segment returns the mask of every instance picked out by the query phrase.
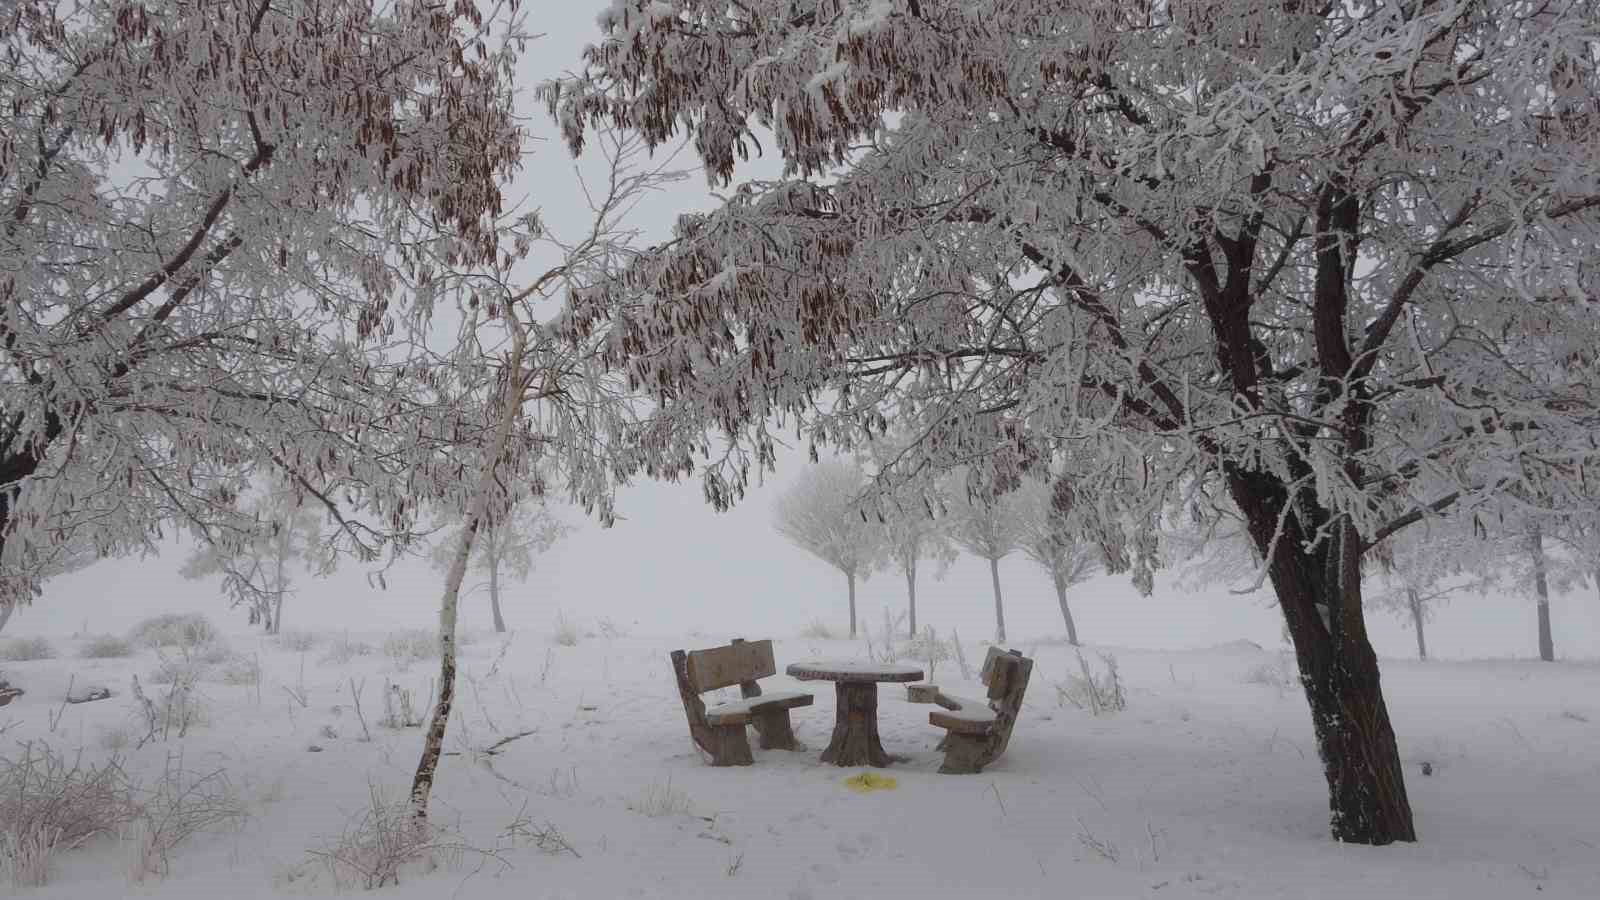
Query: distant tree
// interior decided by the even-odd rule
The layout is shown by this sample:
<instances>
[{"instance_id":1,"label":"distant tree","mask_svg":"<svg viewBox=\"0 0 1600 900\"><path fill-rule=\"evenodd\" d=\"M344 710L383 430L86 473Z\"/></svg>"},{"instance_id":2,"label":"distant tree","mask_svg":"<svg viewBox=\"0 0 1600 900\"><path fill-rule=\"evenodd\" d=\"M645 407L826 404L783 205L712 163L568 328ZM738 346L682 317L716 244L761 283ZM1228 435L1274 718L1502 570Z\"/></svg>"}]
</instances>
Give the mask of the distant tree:
<instances>
[{"instance_id":1,"label":"distant tree","mask_svg":"<svg viewBox=\"0 0 1600 900\"><path fill-rule=\"evenodd\" d=\"M976 490L959 478L953 481L951 509L951 536L954 541L969 552L988 561L991 575L996 617L996 642L1006 642L1006 633L999 565L1000 560L1021 547L1024 535L1023 514L1019 499L1014 493L994 495L990 492Z\"/></svg>"},{"instance_id":2,"label":"distant tree","mask_svg":"<svg viewBox=\"0 0 1600 900\"><path fill-rule=\"evenodd\" d=\"M1414 529L1401 532L1370 550L1370 557L1378 566L1378 588L1370 593L1373 605L1392 610L1408 619L1414 631L1419 659L1428 659L1425 624L1451 596L1466 590L1485 592L1495 583L1500 572L1494 543L1477 533L1470 517L1440 517Z\"/></svg>"},{"instance_id":3,"label":"distant tree","mask_svg":"<svg viewBox=\"0 0 1600 900\"><path fill-rule=\"evenodd\" d=\"M1072 502L1065 497L1072 489L1066 478L1053 478L1049 484L1036 478L1026 478L1017 492L1021 550L1049 574L1055 590L1070 644L1076 647L1079 643L1077 631L1067 598L1069 588L1088 579L1093 572L1097 561L1096 550L1079 537L1080 529L1071 517Z\"/></svg>"},{"instance_id":4,"label":"distant tree","mask_svg":"<svg viewBox=\"0 0 1600 900\"><path fill-rule=\"evenodd\" d=\"M526 581L533 569L535 556L544 552L572 530L571 526L556 517L540 498L519 503L504 519L485 522L474 542L469 568L485 576L495 631L500 634L507 631L500 602L502 577L506 576L518 582ZM448 573L461 539L461 529L457 528L449 531L434 547L430 555L430 563L437 570Z\"/></svg>"},{"instance_id":5,"label":"distant tree","mask_svg":"<svg viewBox=\"0 0 1600 900\"><path fill-rule=\"evenodd\" d=\"M908 604L908 637L915 639L919 636L916 599L917 578L921 561L927 560L935 563L934 578L941 579L959 554L949 535L949 523L943 495L937 486L918 481L887 483L887 493L880 498L880 517L884 530L884 564L899 572L905 578ZM898 443L886 440L873 443L872 455L875 466L880 472L899 451Z\"/></svg>"},{"instance_id":6,"label":"distant tree","mask_svg":"<svg viewBox=\"0 0 1600 900\"><path fill-rule=\"evenodd\" d=\"M853 462L826 460L805 467L791 486L776 499L773 510L773 527L792 543L840 571L846 577L849 603L849 633L852 640L857 634L856 582L867 579L883 558L885 535L880 523L862 507L861 501L870 487L868 479L861 467Z\"/></svg>"},{"instance_id":7,"label":"distant tree","mask_svg":"<svg viewBox=\"0 0 1600 900\"><path fill-rule=\"evenodd\" d=\"M322 560L324 565L331 565L333 559L318 552L324 546L320 528L321 518L315 509L287 490L279 489L264 493L243 506L257 523L245 539L200 546L187 558L180 571L184 578L194 580L219 574L223 576L223 589L233 605L247 608L250 624L260 624L268 634L281 634L284 599L291 591L290 562Z\"/></svg>"}]
</instances>

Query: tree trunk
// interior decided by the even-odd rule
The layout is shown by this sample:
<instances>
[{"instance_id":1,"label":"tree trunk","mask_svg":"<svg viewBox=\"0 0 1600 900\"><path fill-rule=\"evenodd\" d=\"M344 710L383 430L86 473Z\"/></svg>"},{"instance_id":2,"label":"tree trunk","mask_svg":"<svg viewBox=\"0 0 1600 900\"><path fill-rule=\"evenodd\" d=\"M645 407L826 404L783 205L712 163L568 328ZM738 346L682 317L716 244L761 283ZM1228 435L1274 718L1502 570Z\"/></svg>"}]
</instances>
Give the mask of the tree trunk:
<instances>
[{"instance_id":1,"label":"tree trunk","mask_svg":"<svg viewBox=\"0 0 1600 900\"><path fill-rule=\"evenodd\" d=\"M281 633L281 618L286 584L285 571L292 531L292 522L282 523L275 545L273 612L267 630L269 634L277 635Z\"/></svg>"},{"instance_id":2,"label":"tree trunk","mask_svg":"<svg viewBox=\"0 0 1600 900\"><path fill-rule=\"evenodd\" d=\"M1003 644L1007 641L1003 609L1001 586L998 570L998 557L989 559L990 564L995 605L996 623L996 644Z\"/></svg>"},{"instance_id":3,"label":"tree trunk","mask_svg":"<svg viewBox=\"0 0 1600 900\"><path fill-rule=\"evenodd\" d=\"M494 629L498 633L505 633L507 629L501 613L499 582L499 555L493 541L499 538L491 535L491 545L488 552L489 588Z\"/></svg>"},{"instance_id":4,"label":"tree trunk","mask_svg":"<svg viewBox=\"0 0 1600 900\"><path fill-rule=\"evenodd\" d=\"M1069 645L1076 647L1079 643L1072 614L1070 610L1067 595L1067 586L1063 579L1053 579L1061 612L1064 619Z\"/></svg>"},{"instance_id":5,"label":"tree trunk","mask_svg":"<svg viewBox=\"0 0 1600 900\"><path fill-rule=\"evenodd\" d=\"M1528 547L1533 566L1534 582L1536 597L1539 656L1542 661L1554 661L1553 640L1550 615L1547 573L1547 562L1542 546L1542 526L1535 524L1530 527L1528 534Z\"/></svg>"},{"instance_id":6,"label":"tree trunk","mask_svg":"<svg viewBox=\"0 0 1600 900\"><path fill-rule=\"evenodd\" d=\"M916 597L916 565L914 560L905 570L908 598L909 636L914 639L918 633L917 626Z\"/></svg>"},{"instance_id":7,"label":"tree trunk","mask_svg":"<svg viewBox=\"0 0 1600 900\"><path fill-rule=\"evenodd\" d=\"M882 746L877 723L878 687L876 683L836 682L836 724L829 743L821 755L821 761L844 767L868 765L878 767L889 766L890 758Z\"/></svg>"},{"instance_id":8,"label":"tree trunk","mask_svg":"<svg viewBox=\"0 0 1600 900\"><path fill-rule=\"evenodd\" d=\"M1408 604L1415 630L1419 659L1427 660L1427 654L1424 630L1424 623L1421 600L1416 590L1407 588L1407 594Z\"/></svg>"},{"instance_id":9,"label":"tree trunk","mask_svg":"<svg viewBox=\"0 0 1600 900\"><path fill-rule=\"evenodd\" d=\"M856 580L854 572L846 572L847 577L849 608L849 636L852 640L856 638L857 632L856 587Z\"/></svg>"},{"instance_id":10,"label":"tree trunk","mask_svg":"<svg viewBox=\"0 0 1600 900\"><path fill-rule=\"evenodd\" d=\"M477 533L487 516L490 496L496 483L495 470L499 461L505 457L514 423L519 419L527 374L522 369L527 338L512 315L509 320L513 346L507 361L503 392L500 399L500 416L491 448L477 482L471 508L448 572L439 611L440 671L438 693L425 737L424 747L414 776L411 794L413 813L419 826L426 823L428 804L453 702L456 668L456 636L458 600Z\"/></svg>"},{"instance_id":11,"label":"tree trunk","mask_svg":"<svg viewBox=\"0 0 1600 900\"><path fill-rule=\"evenodd\" d=\"M1301 681L1311 709L1315 737L1328 788L1332 835L1337 841L1377 845L1417 840L1400 757L1382 692L1377 658L1364 627L1360 572L1361 539L1347 519L1337 523L1311 498L1301 497L1292 514L1280 515L1290 498L1283 482L1269 473L1234 470L1228 472L1230 492L1248 520L1252 538L1268 563L1268 571L1295 650ZM1320 542L1307 539L1320 528L1325 532Z\"/></svg>"}]
</instances>

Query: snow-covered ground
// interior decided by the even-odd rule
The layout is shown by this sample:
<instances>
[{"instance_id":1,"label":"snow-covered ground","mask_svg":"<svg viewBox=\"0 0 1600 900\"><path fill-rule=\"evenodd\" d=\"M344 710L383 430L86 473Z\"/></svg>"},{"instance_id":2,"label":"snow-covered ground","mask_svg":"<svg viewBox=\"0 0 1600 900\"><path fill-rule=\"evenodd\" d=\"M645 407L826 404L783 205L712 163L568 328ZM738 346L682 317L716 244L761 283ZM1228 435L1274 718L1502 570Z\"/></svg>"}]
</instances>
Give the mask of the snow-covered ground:
<instances>
[{"instance_id":1,"label":"snow-covered ground","mask_svg":"<svg viewBox=\"0 0 1600 900\"><path fill-rule=\"evenodd\" d=\"M926 706L907 704L900 686L884 686L879 714L885 748L910 759L888 770L896 788L857 794L844 784L856 771L818 763L835 711L830 685L773 677L769 689L815 690L816 705L793 712L806 752L760 751L751 768L708 768L692 747L667 660L670 649L714 646L735 635L702 633L660 640L607 631L561 647L547 634L481 635L465 649L457 708L434 796L435 821L450 826L473 851L440 854L434 871L410 870L388 896L418 898L981 897L1600 897L1600 667L1592 663L1386 661L1385 687L1400 739L1421 843L1381 848L1336 845L1327 836L1325 795L1304 705L1281 654L1244 641L1203 650L1090 649L1115 654L1129 695L1125 712L1096 717L1062 699L1057 688L1079 664L1066 646L1017 644L1038 661L1009 753L979 776L941 776ZM190 772L224 770L250 814L237 828L198 836L177 850L165 877L133 881L124 843L107 837L56 857L48 885L20 891L40 898L322 896L342 890L315 856L367 808L371 785L402 798L421 747L421 729L381 727L386 682L411 691L422 708L437 662L401 663L382 652L386 634L350 635L375 650L344 662L329 657L329 639L301 652L252 634L228 639L235 660L211 665L199 685L207 720L188 735L121 751L135 777L150 778L176 753ZM42 741L93 762L144 730L128 689L133 674L156 699L165 687L150 681L161 662L150 649L126 659L80 660L81 639L62 638L57 659L2 664L9 678L28 692L0 712L0 753L14 758L22 741ZM776 636L778 663L864 655L864 644ZM556 828L575 852L545 853L506 829L521 817L525 826ZM103 683L116 693L109 701L62 706L70 678L76 689ZM953 694L981 695L949 661L933 678ZM240 683L240 661L260 659L260 685ZM352 705L352 681L361 688L369 742ZM482 750L523 731L490 756Z\"/></svg>"}]
</instances>

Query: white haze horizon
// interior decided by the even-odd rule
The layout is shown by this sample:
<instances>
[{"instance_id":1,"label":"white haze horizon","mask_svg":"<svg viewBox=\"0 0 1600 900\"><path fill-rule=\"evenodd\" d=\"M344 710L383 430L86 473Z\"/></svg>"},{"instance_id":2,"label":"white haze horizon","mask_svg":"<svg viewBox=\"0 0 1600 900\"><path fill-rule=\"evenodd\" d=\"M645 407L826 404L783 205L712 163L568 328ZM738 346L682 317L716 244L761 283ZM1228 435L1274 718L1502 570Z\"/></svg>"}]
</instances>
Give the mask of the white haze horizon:
<instances>
[{"instance_id":1,"label":"white haze horizon","mask_svg":"<svg viewBox=\"0 0 1600 900\"><path fill-rule=\"evenodd\" d=\"M617 503L623 520L605 530L565 503L552 505L577 530L538 558L528 582L503 585L504 614L510 629L550 632L559 613L589 631L607 620L634 634L652 636L703 634L711 644L736 635L791 637L815 619L843 635L848 624L844 576L790 544L771 528L771 504L806 463L796 454L779 458L779 470L728 512L717 513L703 501L697 479L676 483L641 482L621 489ZM1186 650L1246 639L1269 649L1285 649L1281 621L1269 584L1248 595L1230 589L1250 584L1254 573L1240 572L1231 584L1188 585L1178 569L1158 570L1153 595L1140 598L1126 575L1099 575L1068 593L1080 636L1090 646ZM170 611L205 613L230 633L246 631L243 609L228 609L216 577L186 581L177 571L193 546L185 540L168 540L159 556L108 560L51 580L35 605L20 609L3 636L122 632L145 616ZM350 561L325 578L296 569L295 594L285 603L285 628L362 632L435 627L443 577L422 558L407 558L386 570L381 588L368 575L379 568ZM1443 603L1425 629L1430 657L1439 659L1536 658L1535 603L1526 595L1461 593ZM939 581L927 570L918 577L918 622L946 633L953 627L967 640L993 639L993 597L986 561L964 554ZM1054 592L1043 572L1019 551L1000 562L1009 643L1023 648L1065 633ZM1551 597L1558 659L1600 660L1600 607L1590 584ZM905 580L895 571L880 571L858 586L858 621L879 633L885 606L897 614L905 608ZM1368 625L1380 656L1414 658L1415 640L1408 625L1385 609L1368 608ZM477 577L461 607L461 629L491 628L487 598Z\"/></svg>"}]
</instances>

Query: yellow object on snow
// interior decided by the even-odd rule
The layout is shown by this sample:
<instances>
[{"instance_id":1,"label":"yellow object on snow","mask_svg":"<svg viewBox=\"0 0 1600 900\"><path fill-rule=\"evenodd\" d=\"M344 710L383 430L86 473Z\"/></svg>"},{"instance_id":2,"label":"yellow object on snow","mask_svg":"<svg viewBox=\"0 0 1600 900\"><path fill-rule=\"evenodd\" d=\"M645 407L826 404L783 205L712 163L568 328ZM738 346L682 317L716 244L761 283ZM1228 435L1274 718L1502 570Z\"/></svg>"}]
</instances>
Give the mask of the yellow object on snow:
<instances>
[{"instance_id":1,"label":"yellow object on snow","mask_svg":"<svg viewBox=\"0 0 1600 900\"><path fill-rule=\"evenodd\" d=\"M858 775L846 779L844 783L852 792L865 793L880 790L894 790L897 784L894 778L870 772L864 772Z\"/></svg>"}]
</instances>

